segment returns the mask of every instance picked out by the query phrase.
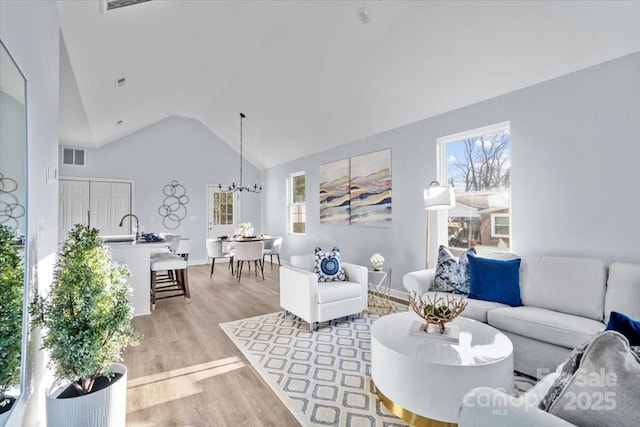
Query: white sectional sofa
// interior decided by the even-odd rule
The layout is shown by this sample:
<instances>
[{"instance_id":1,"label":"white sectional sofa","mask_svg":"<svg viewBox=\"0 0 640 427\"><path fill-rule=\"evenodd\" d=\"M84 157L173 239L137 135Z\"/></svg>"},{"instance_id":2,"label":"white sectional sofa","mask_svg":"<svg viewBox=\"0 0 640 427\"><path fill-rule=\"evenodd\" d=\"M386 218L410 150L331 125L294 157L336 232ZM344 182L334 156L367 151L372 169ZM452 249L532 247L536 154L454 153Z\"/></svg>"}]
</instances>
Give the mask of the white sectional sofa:
<instances>
[{"instance_id":1,"label":"white sectional sofa","mask_svg":"<svg viewBox=\"0 0 640 427\"><path fill-rule=\"evenodd\" d=\"M581 258L531 256L521 257L520 278L520 289L522 306L514 307L499 303L468 298L468 306L461 315L492 325L506 334L514 344L514 366L517 371L540 378L552 371L567 358L571 350L604 329L611 311L622 312L634 318L640 318L640 265L621 263L607 264L601 260ZM433 294L428 291L435 277L435 268L407 273L402 280L408 292L415 291L418 295Z\"/></svg>"}]
</instances>

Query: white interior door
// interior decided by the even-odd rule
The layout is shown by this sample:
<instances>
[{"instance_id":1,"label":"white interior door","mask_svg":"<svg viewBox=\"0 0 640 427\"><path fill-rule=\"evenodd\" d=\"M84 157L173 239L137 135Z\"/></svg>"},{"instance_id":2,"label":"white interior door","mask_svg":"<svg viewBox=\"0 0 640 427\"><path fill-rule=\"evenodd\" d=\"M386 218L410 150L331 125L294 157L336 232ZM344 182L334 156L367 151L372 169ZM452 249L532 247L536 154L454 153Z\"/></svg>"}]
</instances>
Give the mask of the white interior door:
<instances>
[{"instance_id":1,"label":"white interior door","mask_svg":"<svg viewBox=\"0 0 640 427\"><path fill-rule=\"evenodd\" d=\"M110 235L125 234L132 234L132 218L128 216L125 220L122 228L118 225L121 219L125 214L132 213L132 187L131 183L115 182L111 182L111 204L110 208L111 228ZM137 225L141 227L142 223ZM143 230L137 230L141 232Z\"/></svg>"},{"instance_id":2,"label":"white interior door","mask_svg":"<svg viewBox=\"0 0 640 427\"><path fill-rule=\"evenodd\" d=\"M111 192L109 182L90 182L90 216L91 226L98 229L100 235L110 235L111 226L110 205ZM117 233L120 234L129 234L127 233Z\"/></svg>"},{"instance_id":3,"label":"white interior door","mask_svg":"<svg viewBox=\"0 0 640 427\"><path fill-rule=\"evenodd\" d=\"M132 234L130 217L124 220L123 227L119 227L119 222L124 215L131 212L131 183L91 181L90 186L91 226L100 229L100 235L111 235Z\"/></svg>"},{"instance_id":4,"label":"white interior door","mask_svg":"<svg viewBox=\"0 0 640 427\"><path fill-rule=\"evenodd\" d=\"M127 218L123 223L123 227L119 227L119 223L124 214L131 213L132 205L132 184L128 182L115 182L84 180L60 179L59 184L59 237L61 241L65 239L68 233L74 225L80 223L99 229L101 235L114 235L131 234L131 219Z\"/></svg>"},{"instance_id":5,"label":"white interior door","mask_svg":"<svg viewBox=\"0 0 640 427\"><path fill-rule=\"evenodd\" d=\"M68 234L75 224L89 224L90 196L90 190L88 181L61 180L59 182L59 237L60 241L64 241Z\"/></svg>"},{"instance_id":6,"label":"white interior door","mask_svg":"<svg viewBox=\"0 0 640 427\"><path fill-rule=\"evenodd\" d=\"M225 235L233 235L235 231L237 214L239 209L239 197L237 193L231 193L219 190L218 186L210 185L207 188L207 238L213 239Z\"/></svg>"}]
</instances>

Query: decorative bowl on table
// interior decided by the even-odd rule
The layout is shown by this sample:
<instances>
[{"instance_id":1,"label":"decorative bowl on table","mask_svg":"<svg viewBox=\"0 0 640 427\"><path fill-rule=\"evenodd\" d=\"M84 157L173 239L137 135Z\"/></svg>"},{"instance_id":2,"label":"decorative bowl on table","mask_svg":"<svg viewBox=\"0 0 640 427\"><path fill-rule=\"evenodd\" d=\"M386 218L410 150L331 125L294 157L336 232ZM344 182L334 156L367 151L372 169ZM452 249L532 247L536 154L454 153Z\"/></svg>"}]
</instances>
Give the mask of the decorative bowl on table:
<instances>
[{"instance_id":1,"label":"decorative bowl on table","mask_svg":"<svg viewBox=\"0 0 640 427\"><path fill-rule=\"evenodd\" d=\"M452 294L446 294L440 297L437 292L431 297L427 296L426 300L412 291L410 298L410 305L414 312L425 321L424 331L428 333L430 325L437 325L440 334L444 334L446 324L452 321L461 314L467 305L466 297Z\"/></svg>"}]
</instances>

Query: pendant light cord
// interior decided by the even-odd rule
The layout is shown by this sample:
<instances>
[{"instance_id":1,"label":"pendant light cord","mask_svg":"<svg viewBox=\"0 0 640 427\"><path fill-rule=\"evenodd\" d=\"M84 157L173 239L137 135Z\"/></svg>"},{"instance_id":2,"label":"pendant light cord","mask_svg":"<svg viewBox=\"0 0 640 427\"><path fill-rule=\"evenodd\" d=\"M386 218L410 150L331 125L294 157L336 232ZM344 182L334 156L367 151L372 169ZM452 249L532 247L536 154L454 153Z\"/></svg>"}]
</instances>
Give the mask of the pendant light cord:
<instances>
[{"instance_id":1,"label":"pendant light cord","mask_svg":"<svg viewBox=\"0 0 640 427\"><path fill-rule=\"evenodd\" d=\"M242 113L240 113L240 188L244 187L243 186L243 120L246 116Z\"/></svg>"},{"instance_id":2,"label":"pendant light cord","mask_svg":"<svg viewBox=\"0 0 640 427\"><path fill-rule=\"evenodd\" d=\"M230 192L243 191L254 193L261 193L263 186L256 183L250 187L243 187L243 119L246 118L245 113L240 113L240 178L238 187L233 181L231 185L223 186L220 182L218 185L219 190L222 190Z\"/></svg>"}]
</instances>

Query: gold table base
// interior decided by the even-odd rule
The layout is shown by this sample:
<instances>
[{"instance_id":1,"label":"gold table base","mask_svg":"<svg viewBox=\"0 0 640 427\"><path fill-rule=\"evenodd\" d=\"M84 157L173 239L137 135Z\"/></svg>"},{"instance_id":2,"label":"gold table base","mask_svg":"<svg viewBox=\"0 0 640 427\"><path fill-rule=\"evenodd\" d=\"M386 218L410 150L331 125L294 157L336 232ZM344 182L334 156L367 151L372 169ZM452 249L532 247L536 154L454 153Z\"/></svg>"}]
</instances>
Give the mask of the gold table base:
<instances>
[{"instance_id":1,"label":"gold table base","mask_svg":"<svg viewBox=\"0 0 640 427\"><path fill-rule=\"evenodd\" d=\"M386 311L386 315L394 309L391 303L390 296L385 294L369 291L368 296L368 307L372 307L381 309Z\"/></svg>"},{"instance_id":2,"label":"gold table base","mask_svg":"<svg viewBox=\"0 0 640 427\"><path fill-rule=\"evenodd\" d=\"M393 310L393 306L390 299L391 281L391 274L392 270L390 268L385 270L380 270L368 271L368 307L378 308L379 309L384 310L384 314L390 314Z\"/></svg>"},{"instance_id":3,"label":"gold table base","mask_svg":"<svg viewBox=\"0 0 640 427\"><path fill-rule=\"evenodd\" d=\"M456 423L445 422L428 418L414 413L400 406L389 399L376 387L376 393L382 404L391 412L398 417L410 424L417 427L457 427Z\"/></svg>"}]
</instances>

